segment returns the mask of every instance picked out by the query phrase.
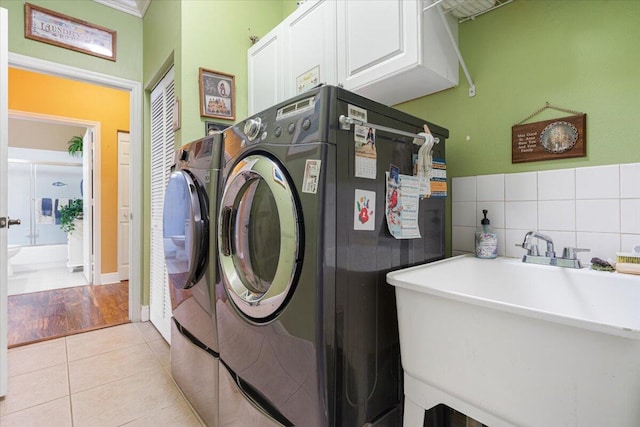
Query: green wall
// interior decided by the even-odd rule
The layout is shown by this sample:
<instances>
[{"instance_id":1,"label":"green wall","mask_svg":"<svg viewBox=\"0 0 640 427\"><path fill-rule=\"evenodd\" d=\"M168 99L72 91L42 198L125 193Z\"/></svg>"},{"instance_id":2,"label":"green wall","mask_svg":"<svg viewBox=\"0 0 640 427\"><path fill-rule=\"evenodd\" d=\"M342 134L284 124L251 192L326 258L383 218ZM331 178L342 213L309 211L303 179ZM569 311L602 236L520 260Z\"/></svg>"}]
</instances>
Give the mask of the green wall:
<instances>
[{"instance_id":1,"label":"green wall","mask_svg":"<svg viewBox=\"0 0 640 427\"><path fill-rule=\"evenodd\" d=\"M180 140L183 144L205 135L204 124L205 118L200 118L199 99L199 67L234 75L236 88L235 101L235 110L236 122L247 117L247 51L251 45L249 35L262 36L284 19L283 12L284 8L281 0L235 0L223 1L219 0L214 2L196 1L183 3L182 14L182 55L181 98L182 126ZM230 124L234 122L220 119L206 119Z\"/></svg>"},{"instance_id":2,"label":"green wall","mask_svg":"<svg viewBox=\"0 0 640 427\"><path fill-rule=\"evenodd\" d=\"M569 168L640 161L640 58L638 43L640 39L640 1L519 0L459 25L459 47L476 87L476 97L468 97L468 84L461 69L458 87L396 106L401 109L450 129L450 138L447 142L447 168L449 177ZM587 113L587 156L572 159L511 164L511 127L543 106L547 102L554 106ZM530 121L537 121L566 116L570 114L548 109ZM451 249L451 197L448 197L447 248Z\"/></svg>"},{"instance_id":3,"label":"green wall","mask_svg":"<svg viewBox=\"0 0 640 427\"><path fill-rule=\"evenodd\" d=\"M0 0L0 7L7 8L9 15L9 51L15 53L63 64L135 81L142 81L142 23L141 19L95 2L86 0L77 1L61 0L30 0L29 3L117 31L116 62L104 59L37 41L24 38L24 0Z\"/></svg>"},{"instance_id":4,"label":"green wall","mask_svg":"<svg viewBox=\"0 0 640 427\"><path fill-rule=\"evenodd\" d=\"M451 136L447 143L447 165L449 177L553 169L640 161L640 135L637 118L640 114L640 57L638 43L640 39L640 1L518 0L501 8L459 25L459 45L464 59L476 86L476 97L468 98L468 85L461 70L459 87L402 104L397 108L428 119L450 129ZM552 105L587 113L587 156L580 158L511 164L511 127L543 106L547 101ZM554 110L547 110L530 121L536 121L570 115Z\"/></svg>"}]
</instances>

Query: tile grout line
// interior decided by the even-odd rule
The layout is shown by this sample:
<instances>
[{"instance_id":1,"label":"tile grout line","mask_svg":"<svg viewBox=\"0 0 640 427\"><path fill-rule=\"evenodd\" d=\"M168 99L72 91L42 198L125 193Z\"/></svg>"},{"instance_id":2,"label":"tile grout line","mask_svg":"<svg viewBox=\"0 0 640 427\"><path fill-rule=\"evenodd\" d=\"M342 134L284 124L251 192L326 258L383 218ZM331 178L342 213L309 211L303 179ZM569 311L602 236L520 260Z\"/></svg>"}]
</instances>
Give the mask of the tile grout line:
<instances>
[{"instance_id":1,"label":"tile grout line","mask_svg":"<svg viewBox=\"0 0 640 427\"><path fill-rule=\"evenodd\" d=\"M73 406L71 392L71 379L69 363L69 357L67 341L67 337L64 338L65 342L65 351L67 371L68 384L69 398L69 408L71 420L71 427L74 427L74 419Z\"/></svg>"}]
</instances>

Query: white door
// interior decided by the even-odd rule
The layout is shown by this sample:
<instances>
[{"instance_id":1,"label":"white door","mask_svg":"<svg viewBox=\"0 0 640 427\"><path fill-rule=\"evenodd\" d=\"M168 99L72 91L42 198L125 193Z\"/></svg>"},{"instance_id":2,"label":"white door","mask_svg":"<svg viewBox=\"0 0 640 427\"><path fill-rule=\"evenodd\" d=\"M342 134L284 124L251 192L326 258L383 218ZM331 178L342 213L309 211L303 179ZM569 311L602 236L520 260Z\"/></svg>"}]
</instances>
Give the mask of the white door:
<instances>
[{"instance_id":1,"label":"white door","mask_svg":"<svg viewBox=\"0 0 640 427\"><path fill-rule=\"evenodd\" d=\"M6 9L0 8L0 221L5 221L8 213L7 198L8 189L7 184L7 171L8 167L7 158L8 136L8 64L7 60L8 54L8 13ZM0 397L6 395L8 390L8 377L7 354L8 337L7 324L7 288L8 284L7 275L7 264L4 260L8 260L7 247L7 229L0 224L0 258L4 262L0 262Z\"/></svg>"},{"instance_id":2,"label":"white door","mask_svg":"<svg viewBox=\"0 0 640 427\"><path fill-rule=\"evenodd\" d=\"M128 132L118 131L118 219L118 234L117 238L118 244L118 270L120 281L129 280L129 242L130 196L129 189L130 143L130 136Z\"/></svg>"},{"instance_id":3,"label":"white door","mask_svg":"<svg viewBox=\"0 0 640 427\"><path fill-rule=\"evenodd\" d=\"M83 137L83 176L82 185L83 207L83 273L88 283L91 284L95 283L93 276L93 247L92 243L93 239L93 209L94 205L93 194L93 131L88 128Z\"/></svg>"},{"instance_id":4,"label":"white door","mask_svg":"<svg viewBox=\"0 0 640 427\"><path fill-rule=\"evenodd\" d=\"M151 213L150 272L150 320L166 341L170 343L171 319L171 299L168 284L168 278L165 266L163 231L163 212L165 191L168 183L175 151L174 142L174 134L172 121L175 96L174 90L173 67L151 92L151 156L150 203Z\"/></svg>"}]
</instances>

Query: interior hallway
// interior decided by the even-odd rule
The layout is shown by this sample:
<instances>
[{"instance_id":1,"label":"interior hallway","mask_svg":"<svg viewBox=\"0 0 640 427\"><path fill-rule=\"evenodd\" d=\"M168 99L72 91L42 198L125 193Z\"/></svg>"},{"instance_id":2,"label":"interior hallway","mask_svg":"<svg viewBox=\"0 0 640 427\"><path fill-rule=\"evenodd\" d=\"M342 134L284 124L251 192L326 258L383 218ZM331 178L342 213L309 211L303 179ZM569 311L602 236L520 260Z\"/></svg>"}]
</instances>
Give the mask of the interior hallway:
<instances>
[{"instance_id":1,"label":"interior hallway","mask_svg":"<svg viewBox=\"0 0 640 427\"><path fill-rule=\"evenodd\" d=\"M106 427L113 426L165 426L198 427L202 425L171 378L169 346L150 322L126 324L10 349L8 353L9 377L9 393L4 400L0 400L0 426L5 427L53 426L57 427L86 426Z\"/></svg>"}]
</instances>

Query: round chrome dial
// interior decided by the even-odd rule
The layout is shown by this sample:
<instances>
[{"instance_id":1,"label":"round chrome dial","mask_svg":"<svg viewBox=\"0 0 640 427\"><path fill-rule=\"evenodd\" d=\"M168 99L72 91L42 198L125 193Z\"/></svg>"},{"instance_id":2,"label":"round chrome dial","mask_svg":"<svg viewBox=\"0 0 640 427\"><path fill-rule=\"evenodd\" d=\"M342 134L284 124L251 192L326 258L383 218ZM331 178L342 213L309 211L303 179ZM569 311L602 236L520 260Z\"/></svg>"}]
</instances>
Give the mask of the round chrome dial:
<instances>
[{"instance_id":1,"label":"round chrome dial","mask_svg":"<svg viewBox=\"0 0 640 427\"><path fill-rule=\"evenodd\" d=\"M253 141L259 135L261 128L261 119L258 117L247 120L244 126L244 132L247 137L249 141Z\"/></svg>"}]
</instances>

